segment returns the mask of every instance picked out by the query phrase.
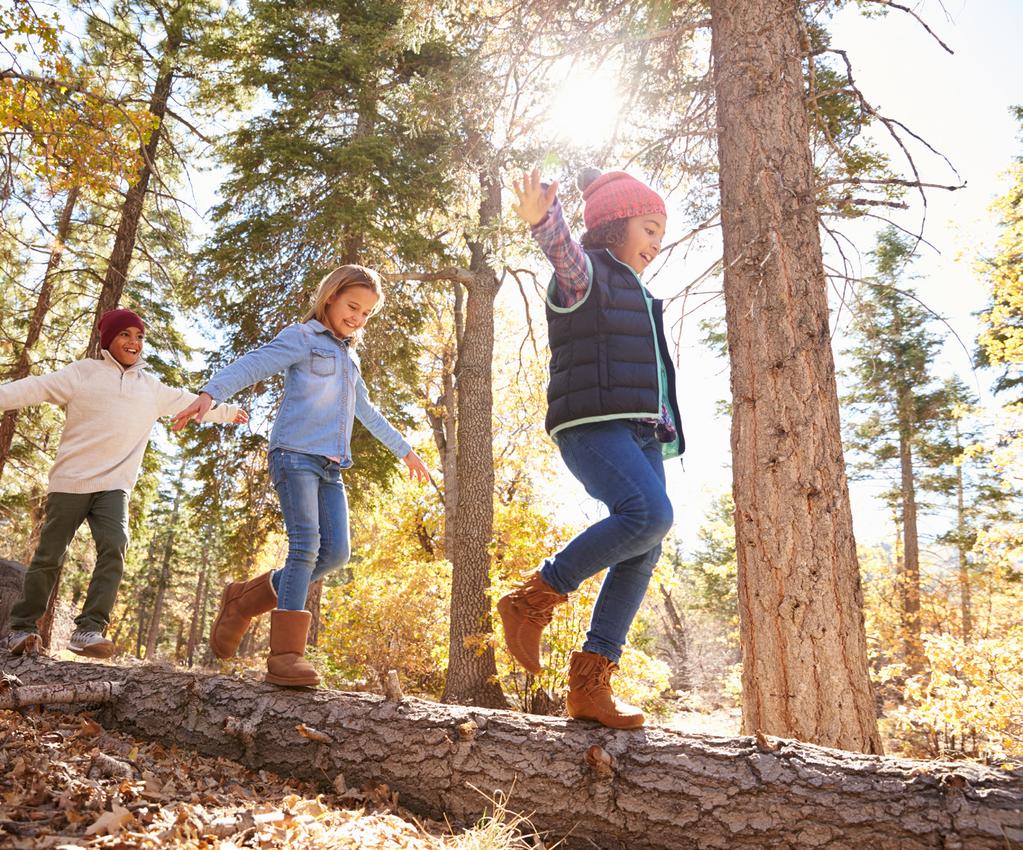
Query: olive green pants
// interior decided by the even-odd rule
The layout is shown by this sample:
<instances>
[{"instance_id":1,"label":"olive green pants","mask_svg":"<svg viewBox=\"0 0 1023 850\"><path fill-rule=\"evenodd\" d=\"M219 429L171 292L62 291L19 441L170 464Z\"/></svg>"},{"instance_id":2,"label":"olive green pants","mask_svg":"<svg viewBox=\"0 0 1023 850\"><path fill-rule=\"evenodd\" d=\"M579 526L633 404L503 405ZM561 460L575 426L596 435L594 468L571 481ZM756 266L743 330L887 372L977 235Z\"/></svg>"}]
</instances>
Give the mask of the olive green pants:
<instances>
[{"instance_id":1,"label":"olive green pants","mask_svg":"<svg viewBox=\"0 0 1023 850\"><path fill-rule=\"evenodd\" d=\"M122 576L128 541L128 494L123 489L82 494L51 492L47 497L44 522L38 545L26 575L21 596L11 610L10 627L12 631L35 631L40 617L44 614L49 597L67 555L68 548L81 524L87 520L97 548L96 565L91 578L83 608L75 623L78 629L103 632L108 624Z\"/></svg>"}]
</instances>

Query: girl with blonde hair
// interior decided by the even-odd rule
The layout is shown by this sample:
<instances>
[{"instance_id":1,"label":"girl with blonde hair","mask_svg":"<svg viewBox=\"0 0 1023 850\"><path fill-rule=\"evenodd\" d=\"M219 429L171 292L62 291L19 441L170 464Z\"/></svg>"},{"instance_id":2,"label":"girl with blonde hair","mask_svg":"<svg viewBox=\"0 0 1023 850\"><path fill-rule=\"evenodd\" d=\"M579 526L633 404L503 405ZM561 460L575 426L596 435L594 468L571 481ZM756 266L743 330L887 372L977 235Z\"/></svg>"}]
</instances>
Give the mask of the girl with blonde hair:
<instances>
[{"instance_id":1,"label":"girl with blonde hair","mask_svg":"<svg viewBox=\"0 0 1023 850\"><path fill-rule=\"evenodd\" d=\"M316 686L320 680L315 670L304 655L312 614L304 608L308 587L314 581L346 564L350 555L348 508L341 470L352 466L351 437L355 417L409 468L410 475L425 483L430 472L408 443L370 402L355 350L367 321L380 310L384 299L379 274L360 265L344 265L323 276L302 322L287 327L272 340L218 371L201 390L198 400L175 416L175 431L191 420L201 421L211 405L284 370L284 396L270 435L268 463L271 478L279 497L290 546L284 566L249 580L229 583L223 591L219 612L211 630L210 645L218 659L234 656L253 617L271 612L270 650L265 681L286 686Z\"/></svg>"}]
</instances>

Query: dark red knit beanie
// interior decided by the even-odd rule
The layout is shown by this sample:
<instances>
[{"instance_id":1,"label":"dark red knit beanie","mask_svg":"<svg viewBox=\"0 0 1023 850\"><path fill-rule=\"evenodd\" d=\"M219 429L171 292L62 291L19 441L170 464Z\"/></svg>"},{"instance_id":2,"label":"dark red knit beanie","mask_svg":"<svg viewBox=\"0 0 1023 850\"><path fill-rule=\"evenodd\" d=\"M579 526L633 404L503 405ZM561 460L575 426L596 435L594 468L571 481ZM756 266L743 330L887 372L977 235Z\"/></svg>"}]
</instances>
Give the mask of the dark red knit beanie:
<instances>
[{"instance_id":1,"label":"dark red knit beanie","mask_svg":"<svg viewBox=\"0 0 1023 850\"><path fill-rule=\"evenodd\" d=\"M101 344L101 349L108 349L117 334L129 327L134 327L145 332L145 327L143 321L136 313L129 309L119 308L104 313L99 320L99 325Z\"/></svg>"},{"instance_id":2,"label":"dark red knit beanie","mask_svg":"<svg viewBox=\"0 0 1023 850\"><path fill-rule=\"evenodd\" d=\"M595 173L596 169L587 169L580 177L585 205L584 210L584 220L587 230L591 230L603 224L619 219L654 213L666 215L665 203L658 193L639 180L624 172L619 171L602 174L591 181L587 179Z\"/></svg>"}]
</instances>

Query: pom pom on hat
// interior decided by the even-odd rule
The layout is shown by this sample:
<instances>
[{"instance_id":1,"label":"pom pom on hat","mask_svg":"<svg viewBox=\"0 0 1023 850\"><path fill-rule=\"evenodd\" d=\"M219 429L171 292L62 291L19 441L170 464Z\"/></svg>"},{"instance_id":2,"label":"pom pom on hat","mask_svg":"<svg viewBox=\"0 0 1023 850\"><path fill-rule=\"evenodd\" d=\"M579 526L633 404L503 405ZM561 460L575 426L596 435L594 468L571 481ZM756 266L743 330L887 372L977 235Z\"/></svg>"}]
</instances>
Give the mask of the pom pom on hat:
<instances>
[{"instance_id":1,"label":"pom pom on hat","mask_svg":"<svg viewBox=\"0 0 1023 850\"><path fill-rule=\"evenodd\" d=\"M585 192L588 187L596 180L600 178L602 174L600 170L594 167L586 167L579 172L576 181L578 187L580 191Z\"/></svg>"},{"instance_id":2,"label":"pom pom on hat","mask_svg":"<svg viewBox=\"0 0 1023 850\"><path fill-rule=\"evenodd\" d=\"M104 313L101 317L98 324L102 349L108 349L115 337L123 330L133 326L145 332L145 327L142 319L130 309L118 308Z\"/></svg>"},{"instance_id":3,"label":"pom pom on hat","mask_svg":"<svg viewBox=\"0 0 1023 850\"><path fill-rule=\"evenodd\" d=\"M596 168L586 168L578 174L577 185L583 190L584 208L584 221L588 231L614 220L654 213L666 215L665 203L658 193L639 180L624 172L618 171L601 174Z\"/></svg>"}]
</instances>

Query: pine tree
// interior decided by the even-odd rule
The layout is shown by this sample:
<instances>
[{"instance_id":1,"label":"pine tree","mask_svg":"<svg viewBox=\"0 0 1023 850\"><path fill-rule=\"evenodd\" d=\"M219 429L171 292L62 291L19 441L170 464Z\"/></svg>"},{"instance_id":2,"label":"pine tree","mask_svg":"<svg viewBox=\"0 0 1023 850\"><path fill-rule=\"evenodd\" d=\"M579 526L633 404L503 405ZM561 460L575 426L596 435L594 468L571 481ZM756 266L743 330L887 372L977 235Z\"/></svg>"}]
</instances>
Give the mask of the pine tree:
<instances>
[{"instance_id":1,"label":"pine tree","mask_svg":"<svg viewBox=\"0 0 1023 850\"><path fill-rule=\"evenodd\" d=\"M858 469L876 471L893 485L885 496L897 516L901 534L901 558L900 591L904 633L903 654L910 672L919 671L923 664L920 613L920 573L918 515L919 446L927 440L945 397L929 366L942 341L929 326L930 315L905 287L903 279L912 257L912 244L890 227L880 233L875 251L876 276L866 283L866 291L858 301L852 328L856 344L849 353L855 359L850 371L852 390L845 399L859 418L848 445L859 454Z\"/></svg>"},{"instance_id":2,"label":"pine tree","mask_svg":"<svg viewBox=\"0 0 1023 850\"><path fill-rule=\"evenodd\" d=\"M733 407L732 442L741 643L743 654L743 730L789 736L825 745L872 752L881 750L867 663L861 591L841 439L813 158L802 61L807 49L802 6L789 0L712 0L710 5L720 167L721 219L724 243L724 286ZM828 682L827 687L793 687L797 682Z\"/></svg>"},{"instance_id":3,"label":"pine tree","mask_svg":"<svg viewBox=\"0 0 1023 850\"><path fill-rule=\"evenodd\" d=\"M1017 513L1019 494L1007 479L991 467L989 455L984 446L989 436L978 417L977 398L957 376L945 380L940 389L939 402L925 440L920 440L919 455L930 471L919 477L919 488L940 501L935 507L951 518L946 531L937 537L937 542L951 547L955 551L959 597L960 637L968 644L973 637L972 584L983 573L984 564L979 562L974 551L979 531L1010 523Z\"/></svg>"}]
</instances>

